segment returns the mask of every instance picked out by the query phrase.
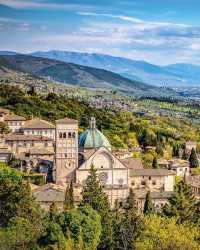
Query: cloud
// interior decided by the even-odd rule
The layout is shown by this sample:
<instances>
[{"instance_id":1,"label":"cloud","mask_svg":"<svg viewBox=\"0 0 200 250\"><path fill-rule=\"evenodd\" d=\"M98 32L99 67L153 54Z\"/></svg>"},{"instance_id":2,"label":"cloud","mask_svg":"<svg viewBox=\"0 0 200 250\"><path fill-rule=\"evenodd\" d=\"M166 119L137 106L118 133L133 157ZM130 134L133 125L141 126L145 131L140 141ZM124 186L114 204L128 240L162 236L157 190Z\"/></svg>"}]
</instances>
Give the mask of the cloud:
<instances>
[{"instance_id":1,"label":"cloud","mask_svg":"<svg viewBox=\"0 0 200 250\"><path fill-rule=\"evenodd\" d=\"M85 9L84 10L92 9L91 8L91 6L84 4L85 5L77 4L67 4L65 3L61 4L51 3L44 0L43 1L35 0L0 0L0 5L1 5L16 9L40 9L65 10L77 11Z\"/></svg>"}]
</instances>

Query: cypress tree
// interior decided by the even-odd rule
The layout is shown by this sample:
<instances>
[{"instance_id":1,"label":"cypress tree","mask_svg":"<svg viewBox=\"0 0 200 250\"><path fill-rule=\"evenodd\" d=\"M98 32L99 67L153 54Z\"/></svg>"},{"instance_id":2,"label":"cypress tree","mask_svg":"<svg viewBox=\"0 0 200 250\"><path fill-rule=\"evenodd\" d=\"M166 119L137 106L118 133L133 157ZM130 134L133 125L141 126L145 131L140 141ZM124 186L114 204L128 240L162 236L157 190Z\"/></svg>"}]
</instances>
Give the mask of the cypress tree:
<instances>
[{"instance_id":1,"label":"cypress tree","mask_svg":"<svg viewBox=\"0 0 200 250\"><path fill-rule=\"evenodd\" d=\"M73 185L72 180L69 185L68 185L66 189L65 196L64 208L65 210L69 210L74 208L74 200L73 189Z\"/></svg>"},{"instance_id":2,"label":"cypress tree","mask_svg":"<svg viewBox=\"0 0 200 250\"><path fill-rule=\"evenodd\" d=\"M143 227L142 219L138 212L137 204L136 203L135 196L132 189L130 189L129 195L127 199L126 203L119 226L118 234L114 236L117 238L115 240L116 244L115 249L125 249L130 250L134 249L135 244L136 240L140 235L142 231Z\"/></svg>"},{"instance_id":3,"label":"cypress tree","mask_svg":"<svg viewBox=\"0 0 200 250\"><path fill-rule=\"evenodd\" d=\"M185 221L196 222L198 215L199 214L197 201L194 196L189 185L187 183L184 177L183 179L176 184L175 187L173 195L169 198L169 204L164 205L163 211L164 215L168 216L169 217L176 217L178 218L178 222L181 223Z\"/></svg>"},{"instance_id":4,"label":"cypress tree","mask_svg":"<svg viewBox=\"0 0 200 250\"><path fill-rule=\"evenodd\" d=\"M155 157L153 158L152 167L154 169L158 169L159 167L157 162L157 158Z\"/></svg>"},{"instance_id":5,"label":"cypress tree","mask_svg":"<svg viewBox=\"0 0 200 250\"><path fill-rule=\"evenodd\" d=\"M183 160L188 160L188 155L186 149L184 147L182 157Z\"/></svg>"},{"instance_id":6,"label":"cypress tree","mask_svg":"<svg viewBox=\"0 0 200 250\"><path fill-rule=\"evenodd\" d=\"M146 195L146 199L145 200L143 212L145 215L149 215L155 213L155 208L152 201L150 193L150 191L148 191Z\"/></svg>"},{"instance_id":7,"label":"cypress tree","mask_svg":"<svg viewBox=\"0 0 200 250\"><path fill-rule=\"evenodd\" d=\"M199 162L198 161L196 152L194 148L192 148L191 153L189 159L191 169L192 168L197 168L199 166Z\"/></svg>"},{"instance_id":8,"label":"cypress tree","mask_svg":"<svg viewBox=\"0 0 200 250\"><path fill-rule=\"evenodd\" d=\"M112 215L111 213L109 201L107 196L103 191L102 187L101 187L97 177L96 171L93 165L92 164L90 171L90 175L89 175L83 188L81 205L86 205L88 204L99 213L101 217L102 231L101 240L100 244L98 248L102 250L108 250L106 249L112 250L113 248L113 241L112 220Z\"/></svg>"}]
</instances>

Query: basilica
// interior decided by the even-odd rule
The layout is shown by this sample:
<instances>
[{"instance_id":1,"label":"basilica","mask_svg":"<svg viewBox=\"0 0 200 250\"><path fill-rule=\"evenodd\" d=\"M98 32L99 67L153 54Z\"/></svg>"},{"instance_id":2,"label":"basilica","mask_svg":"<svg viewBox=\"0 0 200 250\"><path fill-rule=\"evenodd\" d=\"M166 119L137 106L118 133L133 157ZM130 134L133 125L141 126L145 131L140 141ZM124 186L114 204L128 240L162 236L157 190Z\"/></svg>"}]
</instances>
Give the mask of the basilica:
<instances>
[{"instance_id":1,"label":"basilica","mask_svg":"<svg viewBox=\"0 0 200 250\"><path fill-rule=\"evenodd\" d=\"M108 196L112 207L116 201L122 202L127 198L130 188L134 190L137 200L138 207L142 211L147 191L149 190L155 206L159 209L167 202L172 193L175 182L176 171L168 170L167 168L155 169L144 169L140 158L134 158L131 151L114 151L107 137L97 128L95 119L93 116L88 123L88 129L79 135L79 130L78 121L67 117L58 120L53 124L47 121L37 118L27 120L23 117L11 114L9 110L0 109L0 120L8 124L11 133L0 136L0 162L7 162L14 156L20 163L20 170L36 177L43 177L46 184L40 185L31 184L32 191L36 199L45 210L48 210L52 202L56 202L61 209L63 208L66 186L73 181L75 202L79 203L81 199L81 195L83 187L87 178L90 173L91 165L95 168L98 179L104 191Z\"/></svg>"}]
</instances>

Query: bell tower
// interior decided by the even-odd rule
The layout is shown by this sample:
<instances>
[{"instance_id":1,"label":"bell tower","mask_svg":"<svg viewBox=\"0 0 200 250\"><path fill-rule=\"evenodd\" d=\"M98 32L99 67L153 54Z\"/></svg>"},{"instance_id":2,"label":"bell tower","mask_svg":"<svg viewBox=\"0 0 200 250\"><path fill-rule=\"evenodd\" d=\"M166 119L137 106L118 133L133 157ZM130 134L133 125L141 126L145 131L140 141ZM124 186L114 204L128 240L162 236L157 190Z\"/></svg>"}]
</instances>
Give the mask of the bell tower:
<instances>
[{"instance_id":1,"label":"bell tower","mask_svg":"<svg viewBox=\"0 0 200 250\"><path fill-rule=\"evenodd\" d=\"M76 120L71 119L67 118L64 118L56 121L56 145L55 143L56 148L55 152L56 152L55 156L56 174L55 179L57 184L65 184L66 182L75 181L75 172L78 166L78 121Z\"/></svg>"}]
</instances>

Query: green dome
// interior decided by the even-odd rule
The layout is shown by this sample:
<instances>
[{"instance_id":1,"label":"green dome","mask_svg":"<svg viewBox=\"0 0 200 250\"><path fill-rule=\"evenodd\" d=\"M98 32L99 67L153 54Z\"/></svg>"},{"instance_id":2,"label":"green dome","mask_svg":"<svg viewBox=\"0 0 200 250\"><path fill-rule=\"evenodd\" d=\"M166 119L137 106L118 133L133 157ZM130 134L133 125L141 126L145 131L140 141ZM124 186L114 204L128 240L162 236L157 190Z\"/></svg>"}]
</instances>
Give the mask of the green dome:
<instances>
[{"instance_id":1,"label":"green dome","mask_svg":"<svg viewBox=\"0 0 200 250\"><path fill-rule=\"evenodd\" d=\"M90 128L88 129L80 135L79 142L79 147L85 149L99 148L103 146L109 148L107 149L111 149L111 146L108 140L96 127L95 119L91 117Z\"/></svg>"}]
</instances>

